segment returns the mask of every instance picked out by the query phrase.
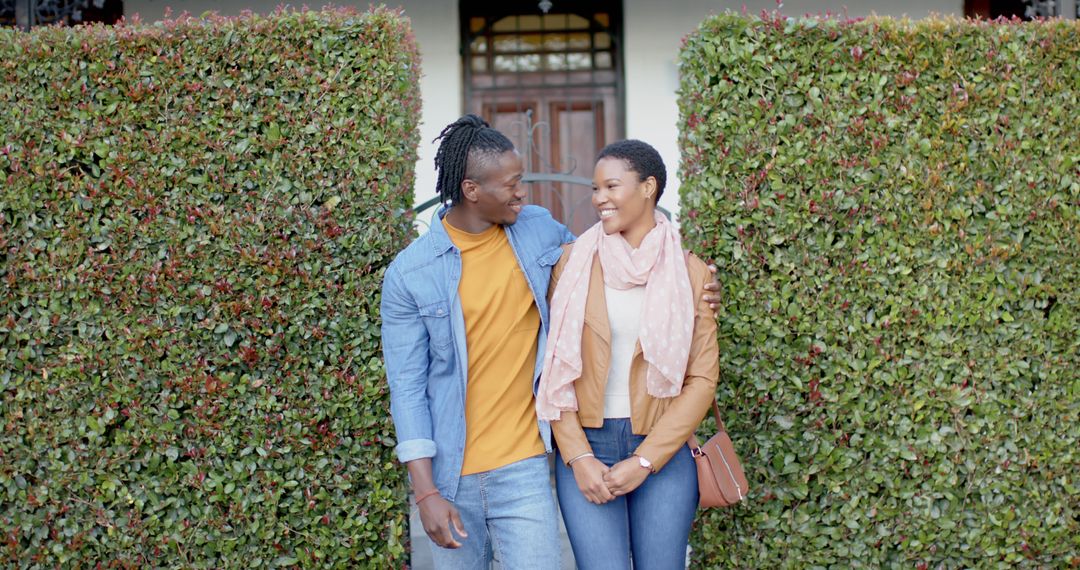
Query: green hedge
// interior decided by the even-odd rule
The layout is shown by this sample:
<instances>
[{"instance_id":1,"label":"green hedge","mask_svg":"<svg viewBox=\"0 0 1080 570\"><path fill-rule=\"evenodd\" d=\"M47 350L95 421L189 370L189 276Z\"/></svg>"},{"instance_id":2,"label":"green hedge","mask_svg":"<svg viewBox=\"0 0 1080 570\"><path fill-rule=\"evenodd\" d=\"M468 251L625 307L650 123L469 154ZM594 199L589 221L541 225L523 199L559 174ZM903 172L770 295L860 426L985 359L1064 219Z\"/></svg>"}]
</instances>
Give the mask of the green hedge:
<instances>
[{"instance_id":1,"label":"green hedge","mask_svg":"<svg viewBox=\"0 0 1080 570\"><path fill-rule=\"evenodd\" d=\"M0 31L0 384L0 566L27 568L84 567L151 568L392 567L406 561L407 513L404 471L393 466L392 435L379 343L378 310L382 269L412 234L408 218L397 213L411 205L418 121L418 55L406 20L394 11L310 12L232 19L181 20L156 25Z\"/></svg>"},{"instance_id":2,"label":"green hedge","mask_svg":"<svg viewBox=\"0 0 1080 570\"><path fill-rule=\"evenodd\" d=\"M719 312L722 374L719 396L754 490L747 506L700 516L692 545L701 567L776 568L1064 568L1080 566L1080 222L1080 26L1076 22L858 21L791 19L767 13L755 18L724 15L707 20L687 41L681 55L682 224L688 243L705 258L718 260L726 300Z\"/></svg>"}]
</instances>

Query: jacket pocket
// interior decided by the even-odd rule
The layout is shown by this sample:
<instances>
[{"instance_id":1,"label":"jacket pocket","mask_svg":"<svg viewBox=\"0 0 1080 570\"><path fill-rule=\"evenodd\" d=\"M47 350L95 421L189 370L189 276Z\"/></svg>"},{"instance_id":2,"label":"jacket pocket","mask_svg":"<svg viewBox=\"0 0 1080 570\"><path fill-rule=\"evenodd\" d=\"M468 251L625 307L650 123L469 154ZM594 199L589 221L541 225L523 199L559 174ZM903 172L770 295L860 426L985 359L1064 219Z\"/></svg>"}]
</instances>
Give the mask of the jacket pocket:
<instances>
[{"instance_id":1,"label":"jacket pocket","mask_svg":"<svg viewBox=\"0 0 1080 570\"><path fill-rule=\"evenodd\" d=\"M419 307L419 311L428 333L432 346L439 348L444 348L450 345L453 339L449 314L449 304L445 301L440 301Z\"/></svg>"}]
</instances>

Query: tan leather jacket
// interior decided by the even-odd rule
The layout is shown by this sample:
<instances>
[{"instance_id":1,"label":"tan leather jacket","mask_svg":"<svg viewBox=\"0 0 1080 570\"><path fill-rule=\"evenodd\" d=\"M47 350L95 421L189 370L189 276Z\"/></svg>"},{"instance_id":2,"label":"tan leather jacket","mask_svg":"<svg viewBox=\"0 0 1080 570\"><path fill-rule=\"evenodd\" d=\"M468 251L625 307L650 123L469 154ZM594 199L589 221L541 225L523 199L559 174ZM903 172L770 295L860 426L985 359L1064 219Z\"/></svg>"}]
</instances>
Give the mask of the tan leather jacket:
<instances>
[{"instance_id":1,"label":"tan leather jacket","mask_svg":"<svg viewBox=\"0 0 1080 570\"><path fill-rule=\"evenodd\" d=\"M710 408L714 397L719 372L715 314L706 302L701 301L704 288L713 278L705 263L695 256L688 255L688 266L693 296L697 301L692 341L684 383L680 394L672 398L654 398L647 393L645 385L646 365L639 342L636 347L631 366L630 390L631 394L631 422L633 434L648 436L634 453L650 461L656 470L661 469L694 431ZM604 395L610 361L610 333L601 267L598 256L594 256L586 305L584 329L582 339L582 376L574 383L579 407L577 412L562 412L561 419L550 423L563 460L567 462L592 450L581 427L599 428L603 425ZM553 270L549 291L550 298L568 259L571 246L564 244L562 257Z\"/></svg>"}]
</instances>

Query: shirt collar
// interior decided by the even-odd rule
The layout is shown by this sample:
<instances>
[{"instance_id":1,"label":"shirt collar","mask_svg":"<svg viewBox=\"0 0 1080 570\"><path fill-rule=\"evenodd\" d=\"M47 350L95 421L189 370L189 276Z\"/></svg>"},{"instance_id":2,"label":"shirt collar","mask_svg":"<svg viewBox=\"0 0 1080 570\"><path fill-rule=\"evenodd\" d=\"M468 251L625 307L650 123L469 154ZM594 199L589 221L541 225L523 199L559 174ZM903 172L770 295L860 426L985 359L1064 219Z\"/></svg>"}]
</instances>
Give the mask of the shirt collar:
<instances>
[{"instance_id":1,"label":"shirt collar","mask_svg":"<svg viewBox=\"0 0 1080 570\"><path fill-rule=\"evenodd\" d=\"M454 245L445 228L443 219L450 208L444 205L439 210L429 229L434 255L441 255L454 248Z\"/></svg>"}]
</instances>

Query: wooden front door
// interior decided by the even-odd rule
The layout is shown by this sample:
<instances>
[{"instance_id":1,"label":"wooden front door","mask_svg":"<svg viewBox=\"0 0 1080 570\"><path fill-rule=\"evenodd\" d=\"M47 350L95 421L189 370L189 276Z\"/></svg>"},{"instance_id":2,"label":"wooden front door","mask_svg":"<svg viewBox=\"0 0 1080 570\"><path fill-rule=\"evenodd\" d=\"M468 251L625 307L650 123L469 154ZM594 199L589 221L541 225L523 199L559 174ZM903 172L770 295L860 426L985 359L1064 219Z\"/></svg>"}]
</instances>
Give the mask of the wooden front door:
<instances>
[{"instance_id":1,"label":"wooden front door","mask_svg":"<svg viewBox=\"0 0 1080 570\"><path fill-rule=\"evenodd\" d=\"M466 111L478 114L513 140L526 161L526 171L531 174L530 202L547 208L577 234L597 221L590 203L592 170L597 152L606 144L623 137L622 76L619 53L621 12L619 2L560 2L543 13L536 2L461 2Z\"/></svg>"}]
</instances>

